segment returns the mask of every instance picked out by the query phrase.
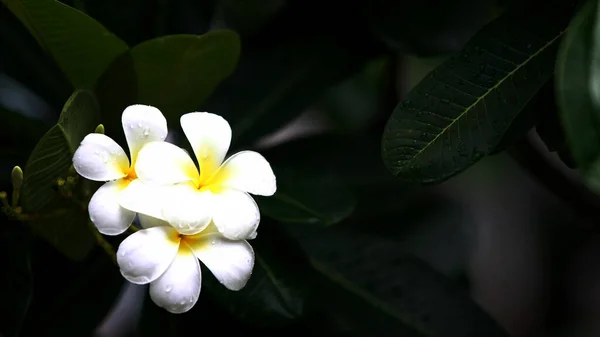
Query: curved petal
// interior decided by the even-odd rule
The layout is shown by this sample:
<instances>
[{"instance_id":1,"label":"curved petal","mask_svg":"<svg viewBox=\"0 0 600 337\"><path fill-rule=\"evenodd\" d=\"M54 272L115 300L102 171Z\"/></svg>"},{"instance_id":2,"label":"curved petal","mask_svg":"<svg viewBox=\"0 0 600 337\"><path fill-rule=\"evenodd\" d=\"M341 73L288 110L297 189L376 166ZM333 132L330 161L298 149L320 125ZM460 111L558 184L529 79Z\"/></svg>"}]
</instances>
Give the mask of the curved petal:
<instances>
[{"instance_id":1,"label":"curved petal","mask_svg":"<svg viewBox=\"0 0 600 337\"><path fill-rule=\"evenodd\" d=\"M276 178L270 165L263 156L256 152L252 151L242 151L232 156L225 161L213 178L207 183L211 185L227 186L256 195L269 196L273 195L276 191Z\"/></svg>"},{"instance_id":2,"label":"curved petal","mask_svg":"<svg viewBox=\"0 0 600 337\"><path fill-rule=\"evenodd\" d=\"M126 176L129 169L129 161L122 147L109 137L103 134L91 133L85 137L78 148L75 152L73 158L73 164L75 169L81 176L90 180L101 181L107 181L121 178Z\"/></svg>"},{"instance_id":3,"label":"curved petal","mask_svg":"<svg viewBox=\"0 0 600 337\"><path fill-rule=\"evenodd\" d=\"M244 287L251 276L255 258L252 247L244 240L233 241L225 238L219 234L214 233L212 234L207 234L192 238L186 238L186 242L189 244L197 258L208 267L217 279L227 288L231 290L239 290Z\"/></svg>"},{"instance_id":4,"label":"curved petal","mask_svg":"<svg viewBox=\"0 0 600 337\"><path fill-rule=\"evenodd\" d=\"M201 270L198 260L186 243L182 243L176 257L166 271L157 279L150 284L149 291L151 299L159 306L172 313L184 313L191 309L197 301L201 290Z\"/></svg>"},{"instance_id":5,"label":"curved petal","mask_svg":"<svg viewBox=\"0 0 600 337\"><path fill-rule=\"evenodd\" d=\"M179 236L175 230L171 227L154 227L135 232L129 236L121 243L117 252L117 262L124 278L130 282L136 284L145 284L153 281L163 274L176 256L179 246Z\"/></svg>"},{"instance_id":6,"label":"curved petal","mask_svg":"<svg viewBox=\"0 0 600 337\"><path fill-rule=\"evenodd\" d=\"M139 222L142 228L148 228L164 226L169 226L171 225L167 222L158 218L143 214L138 214Z\"/></svg>"},{"instance_id":7,"label":"curved petal","mask_svg":"<svg viewBox=\"0 0 600 337\"><path fill-rule=\"evenodd\" d=\"M235 240L251 238L252 234L256 231L260 221L260 213L257 205L251 196L245 192L233 189L225 189L213 194L214 201L213 221L219 231L224 236L230 239Z\"/></svg>"},{"instance_id":8,"label":"curved petal","mask_svg":"<svg viewBox=\"0 0 600 337\"><path fill-rule=\"evenodd\" d=\"M104 184L96 191L90 200L88 210L90 218L100 233L107 235L118 235L124 232L131 224L135 217L135 212L124 208L119 203L119 196L126 184L121 180L116 180Z\"/></svg>"},{"instance_id":9,"label":"curved petal","mask_svg":"<svg viewBox=\"0 0 600 337\"><path fill-rule=\"evenodd\" d=\"M165 191L169 186L157 186L144 183L139 179L134 179L119 195L119 203L124 208L140 214L144 214L152 217L162 219L162 202L165 197Z\"/></svg>"},{"instance_id":10,"label":"curved petal","mask_svg":"<svg viewBox=\"0 0 600 337\"><path fill-rule=\"evenodd\" d=\"M167 122L160 110L152 106L137 104L128 107L123 111L122 118L122 124L127 143L129 147L132 165L136 162L137 156L141 148L147 143L155 141L164 141L168 133Z\"/></svg>"},{"instance_id":11,"label":"curved petal","mask_svg":"<svg viewBox=\"0 0 600 337\"><path fill-rule=\"evenodd\" d=\"M220 116L215 114L204 112L193 112L181 116L180 121L183 130L194 151L200 167L201 180L203 181L209 178L219 167L223 161L230 145L232 132L228 122Z\"/></svg>"},{"instance_id":12,"label":"curved petal","mask_svg":"<svg viewBox=\"0 0 600 337\"><path fill-rule=\"evenodd\" d=\"M168 185L196 179L199 177L198 171L194 163L188 154L182 149L170 143L164 142L150 142L140 150L135 166L135 170L138 177L146 183L161 185Z\"/></svg>"},{"instance_id":13,"label":"curved petal","mask_svg":"<svg viewBox=\"0 0 600 337\"><path fill-rule=\"evenodd\" d=\"M186 182L168 187L165 196L161 219L163 219L170 223L180 234L191 235L201 232L209 224L212 217L212 193L209 191L200 191L190 182Z\"/></svg>"}]
</instances>

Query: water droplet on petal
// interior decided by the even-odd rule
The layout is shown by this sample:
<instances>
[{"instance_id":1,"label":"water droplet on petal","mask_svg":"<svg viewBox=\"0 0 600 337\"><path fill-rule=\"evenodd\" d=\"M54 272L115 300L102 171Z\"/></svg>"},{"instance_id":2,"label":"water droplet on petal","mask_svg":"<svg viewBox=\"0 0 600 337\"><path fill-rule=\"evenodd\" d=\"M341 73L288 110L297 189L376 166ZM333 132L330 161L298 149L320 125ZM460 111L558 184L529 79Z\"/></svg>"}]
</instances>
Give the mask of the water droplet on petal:
<instances>
[{"instance_id":1,"label":"water droplet on petal","mask_svg":"<svg viewBox=\"0 0 600 337\"><path fill-rule=\"evenodd\" d=\"M186 301L185 300L181 300L180 303L180 305L185 305Z\"/></svg>"},{"instance_id":2,"label":"water droplet on petal","mask_svg":"<svg viewBox=\"0 0 600 337\"><path fill-rule=\"evenodd\" d=\"M168 284L170 285L166 285L164 289L165 291L165 292L169 293L172 289L172 285Z\"/></svg>"},{"instance_id":3,"label":"water droplet on petal","mask_svg":"<svg viewBox=\"0 0 600 337\"><path fill-rule=\"evenodd\" d=\"M121 251L119 254L119 256L124 257L126 255L126 251Z\"/></svg>"},{"instance_id":4,"label":"water droplet on petal","mask_svg":"<svg viewBox=\"0 0 600 337\"><path fill-rule=\"evenodd\" d=\"M141 128L143 126L142 122L138 122L137 126Z\"/></svg>"},{"instance_id":5,"label":"water droplet on petal","mask_svg":"<svg viewBox=\"0 0 600 337\"><path fill-rule=\"evenodd\" d=\"M211 240L211 244L214 245L216 244L216 240Z\"/></svg>"},{"instance_id":6,"label":"water droplet on petal","mask_svg":"<svg viewBox=\"0 0 600 337\"><path fill-rule=\"evenodd\" d=\"M194 298L192 297L189 298L189 303L193 303L194 302Z\"/></svg>"}]
</instances>

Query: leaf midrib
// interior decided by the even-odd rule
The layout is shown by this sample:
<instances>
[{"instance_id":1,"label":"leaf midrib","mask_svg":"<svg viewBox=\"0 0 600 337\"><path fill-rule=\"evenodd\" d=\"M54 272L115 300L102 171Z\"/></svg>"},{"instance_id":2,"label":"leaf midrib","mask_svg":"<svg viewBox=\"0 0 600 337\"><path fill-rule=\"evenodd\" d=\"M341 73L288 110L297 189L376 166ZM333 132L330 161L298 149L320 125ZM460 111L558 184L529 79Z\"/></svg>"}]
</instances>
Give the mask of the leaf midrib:
<instances>
[{"instance_id":1,"label":"leaf midrib","mask_svg":"<svg viewBox=\"0 0 600 337\"><path fill-rule=\"evenodd\" d=\"M418 157L424 152L444 134L459 120L462 118L483 100L492 92L498 89L498 87L520 70L534 58L544 51L553 44L565 33L567 29L563 29L559 34L549 41L537 51L529 56L527 59L517 66L514 70L510 72L493 86L490 88L473 103L455 118L445 127L429 142L408 161L408 165L402 165L405 166L412 166Z\"/></svg>"}]
</instances>

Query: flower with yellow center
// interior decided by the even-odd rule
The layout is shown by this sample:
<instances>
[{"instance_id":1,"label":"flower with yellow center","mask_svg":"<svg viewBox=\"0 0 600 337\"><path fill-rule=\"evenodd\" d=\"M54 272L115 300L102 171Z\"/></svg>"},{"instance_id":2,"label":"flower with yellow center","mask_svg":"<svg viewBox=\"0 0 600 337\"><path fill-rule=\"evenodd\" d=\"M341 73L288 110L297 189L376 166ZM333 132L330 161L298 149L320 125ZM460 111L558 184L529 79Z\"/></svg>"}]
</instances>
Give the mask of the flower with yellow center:
<instances>
[{"instance_id":1,"label":"flower with yellow center","mask_svg":"<svg viewBox=\"0 0 600 337\"><path fill-rule=\"evenodd\" d=\"M253 151L241 151L224 160L230 145L232 132L228 122L220 116L204 112L194 112L183 115L180 120L182 128L193 149L199 166L199 170L187 152L172 144L165 142L153 142L148 144L140 151L135 167L139 179L132 182L126 191L121 196L121 205L127 209L163 220L175 227L180 234L193 235L202 232L212 221L220 233L228 239L235 240L253 237L260 221L260 213L254 200L248 193L265 196L273 195L276 190L276 179L270 166L263 156Z\"/></svg>"},{"instance_id":2,"label":"flower with yellow center","mask_svg":"<svg viewBox=\"0 0 600 337\"><path fill-rule=\"evenodd\" d=\"M183 313L191 309L197 301L201 290L201 273L199 259L227 289L236 291L242 289L250 278L254 264L254 251L246 240L231 240L224 237L212 223L195 235L186 235L179 233L176 228L161 220L140 214L139 218L142 229L132 234L121 243L117 252L117 261L124 278L135 284L150 284L149 291L151 299L159 306L172 313Z\"/></svg>"},{"instance_id":3,"label":"flower with yellow center","mask_svg":"<svg viewBox=\"0 0 600 337\"><path fill-rule=\"evenodd\" d=\"M94 194L90 200L88 210L90 218L100 233L108 235L117 235L122 233L128 228L135 218L135 212L124 208L119 204L120 194L127 189L131 182L137 180L137 175L134 168L140 151L147 143L165 140L168 131L166 120L160 111L154 107L142 105L131 105L124 110L122 116L122 124L131 157L131 165L124 149L112 139L104 134L93 133L86 136L74 154L73 159L73 165L78 174L87 179L97 181L107 181Z\"/></svg>"}]
</instances>

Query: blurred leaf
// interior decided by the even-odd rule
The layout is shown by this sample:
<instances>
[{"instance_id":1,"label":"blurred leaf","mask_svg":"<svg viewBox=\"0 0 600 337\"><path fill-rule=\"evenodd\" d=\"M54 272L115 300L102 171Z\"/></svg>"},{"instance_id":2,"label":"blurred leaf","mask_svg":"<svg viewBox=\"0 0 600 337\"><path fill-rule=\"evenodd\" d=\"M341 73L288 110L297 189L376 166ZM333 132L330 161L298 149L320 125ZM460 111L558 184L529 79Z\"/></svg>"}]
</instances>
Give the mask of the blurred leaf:
<instances>
[{"instance_id":1,"label":"blurred leaf","mask_svg":"<svg viewBox=\"0 0 600 337\"><path fill-rule=\"evenodd\" d=\"M0 56L0 68L5 74L21 83L40 97L58 111L72 92L72 87L68 80L58 67L50 55L45 54L41 47L27 29L10 10L0 10Z\"/></svg>"},{"instance_id":2,"label":"blurred leaf","mask_svg":"<svg viewBox=\"0 0 600 337\"><path fill-rule=\"evenodd\" d=\"M124 280L117 267L101 248L95 248L84 261L63 265L55 257L36 253L32 262L34 274L37 280L34 286L34 298L23 328L23 336L93 336L96 330L114 304L121 290Z\"/></svg>"},{"instance_id":3,"label":"blurred leaf","mask_svg":"<svg viewBox=\"0 0 600 337\"><path fill-rule=\"evenodd\" d=\"M242 56L234 74L217 89L202 108L207 111L217 112L225 117L232 125L234 146L248 146L270 133L274 132L295 118L317 101L328 88L363 68L367 61L382 54L384 48L372 40L369 34L361 25L356 25L361 15L351 12L345 16L338 16L339 8L338 3L318 2L317 8L314 1L288 2L275 18L263 27L259 34L244 39L243 44Z\"/></svg>"},{"instance_id":4,"label":"blurred leaf","mask_svg":"<svg viewBox=\"0 0 600 337\"><path fill-rule=\"evenodd\" d=\"M144 42L132 48L131 53L135 69L137 74L138 102L155 106L159 108L171 122L178 123L180 116L184 113L195 111L214 90L218 85L232 73L236 66L240 51L240 41L236 33L226 30L210 31L203 35L173 35L159 38Z\"/></svg>"},{"instance_id":5,"label":"blurred leaf","mask_svg":"<svg viewBox=\"0 0 600 337\"><path fill-rule=\"evenodd\" d=\"M23 151L31 151L36 144L36 143L47 130L47 124L37 119L30 118L17 111L12 111L5 107L0 105L0 114L2 117L2 124L0 124L0 143L8 143L12 147L20 149ZM25 157L28 153L23 153Z\"/></svg>"},{"instance_id":6,"label":"blurred leaf","mask_svg":"<svg viewBox=\"0 0 600 337\"><path fill-rule=\"evenodd\" d=\"M235 316L253 326L280 326L289 324L302 317L305 309L305 303L312 288L312 270L297 244L283 232L275 227L276 223L263 221L258 231L258 235L256 239L249 241L254 249L256 258L253 273L247 285L241 290L236 292L228 290L217 281L207 269L203 267L203 281L219 303Z\"/></svg>"},{"instance_id":7,"label":"blurred leaf","mask_svg":"<svg viewBox=\"0 0 600 337\"><path fill-rule=\"evenodd\" d=\"M274 171L277 178L277 190L274 196L268 197L255 196L255 198L261 211L267 216L280 221L294 223L318 224L327 226L337 223L350 215L354 209L356 202L354 191L347 186L333 174L328 174L315 170L299 170L292 168L275 167Z\"/></svg>"},{"instance_id":8,"label":"blurred leaf","mask_svg":"<svg viewBox=\"0 0 600 337\"><path fill-rule=\"evenodd\" d=\"M569 29L561 45L556 67L557 71L556 80L557 99L561 118L568 143L575 161L578 165L586 180L596 191L600 191L600 118L598 106L593 99L593 93L590 87L593 71L591 63L594 59L591 49L595 48L594 29L598 23L596 19L597 2L589 0L585 3L569 25Z\"/></svg>"},{"instance_id":9,"label":"blurred leaf","mask_svg":"<svg viewBox=\"0 0 600 337\"><path fill-rule=\"evenodd\" d=\"M383 103L385 91L385 86L389 84L389 79L395 70L391 65L391 60L389 56L384 56L368 62L362 71L356 74L350 78L326 91L318 105L332 120L340 131L345 132L351 132L362 131L368 128L376 118L384 110ZM384 115L387 116L387 110Z\"/></svg>"},{"instance_id":10,"label":"blurred leaf","mask_svg":"<svg viewBox=\"0 0 600 337\"><path fill-rule=\"evenodd\" d=\"M370 24L377 37L386 43L390 47L403 52L407 51L422 56L429 56L458 51L478 29L482 27L492 16L492 2L474 0L446 1L426 0L405 2L399 1L374 0L370 2L367 13Z\"/></svg>"},{"instance_id":11,"label":"blurred leaf","mask_svg":"<svg viewBox=\"0 0 600 337\"><path fill-rule=\"evenodd\" d=\"M5 5L17 16L46 52L51 55L75 88L80 89L91 89L99 76L103 73L114 58L127 50L128 46L97 22L80 11L54 0L2 0Z\"/></svg>"},{"instance_id":12,"label":"blurred leaf","mask_svg":"<svg viewBox=\"0 0 600 337\"><path fill-rule=\"evenodd\" d=\"M468 293L454 285L423 262L404 252L394 243L384 238L378 238L360 231L355 231L342 227L336 227L310 232L298 226L289 226L290 230L299 241L322 278L314 309L327 318L330 326L322 328L327 331L331 330L353 336L373 335L378 336L427 336L460 337L470 336L507 337L506 333L483 311L470 299Z\"/></svg>"},{"instance_id":13,"label":"blurred leaf","mask_svg":"<svg viewBox=\"0 0 600 337\"><path fill-rule=\"evenodd\" d=\"M485 27L472 39L459 55L452 57L431 73L411 91L406 100L402 101L393 112L383 136L383 156L386 164L393 174L403 179L428 183L440 182L462 171L495 149L514 119L538 90L553 74L555 57L559 39L565 31L570 12L567 8L560 11L553 7L550 13L537 13L520 12L506 14Z\"/></svg>"},{"instance_id":14,"label":"blurred leaf","mask_svg":"<svg viewBox=\"0 0 600 337\"><path fill-rule=\"evenodd\" d=\"M219 0L217 3L217 17L223 21L227 27L234 30L242 35L250 35L256 32L264 26L265 22L278 13L282 8L286 4L287 0Z\"/></svg>"},{"instance_id":15,"label":"blurred leaf","mask_svg":"<svg viewBox=\"0 0 600 337\"><path fill-rule=\"evenodd\" d=\"M24 169L24 180L21 196L21 204L25 213L31 213L35 215L45 215L53 212L64 211L59 217L47 217L32 223L32 228L35 233L40 235L50 242L58 249L70 258L78 260L83 259L92 247L94 243L94 238L87 226L88 221L85 210L66 200L60 200L54 188L58 178L65 178L72 163L72 155L86 134L91 133L99 123L99 111L97 103L93 94L87 91L76 91L66 103L61 114L59 122L44 135L32 152Z\"/></svg>"},{"instance_id":16,"label":"blurred leaf","mask_svg":"<svg viewBox=\"0 0 600 337\"><path fill-rule=\"evenodd\" d=\"M21 223L14 221L8 221L2 216L0 226L0 271L0 286L3 290L2 301L0 301L0 335L7 337L14 337L18 336L25 316L30 304L32 293L32 285L33 279L30 264L30 237L26 227Z\"/></svg>"}]
</instances>

